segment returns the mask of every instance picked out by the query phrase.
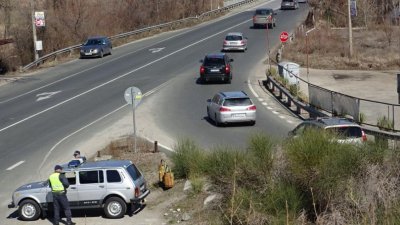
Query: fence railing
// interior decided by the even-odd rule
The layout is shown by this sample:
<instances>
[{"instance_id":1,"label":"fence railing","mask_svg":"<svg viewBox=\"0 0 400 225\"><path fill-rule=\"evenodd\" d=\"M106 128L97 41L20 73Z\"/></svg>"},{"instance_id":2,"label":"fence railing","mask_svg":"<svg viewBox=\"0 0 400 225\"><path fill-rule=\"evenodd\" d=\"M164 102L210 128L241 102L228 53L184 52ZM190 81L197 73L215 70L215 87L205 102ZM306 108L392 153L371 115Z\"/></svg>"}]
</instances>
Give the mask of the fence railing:
<instances>
[{"instance_id":1,"label":"fence railing","mask_svg":"<svg viewBox=\"0 0 400 225\"><path fill-rule=\"evenodd\" d=\"M173 21L152 26L132 31L111 36L110 38L111 40L116 39L128 37L132 35L135 35L153 30L167 27L172 26L183 23L193 20L201 20L205 18L210 16L214 16L220 13L225 12L243 5L258 1L260 0L242 0L242 1L231 4L227 6L202 13L202 14ZM70 53L74 50L80 48L81 44L70 46L56 51L45 55L30 63L22 67L22 70L25 71L40 64L49 59L58 57L57 55L65 53Z\"/></svg>"},{"instance_id":2,"label":"fence railing","mask_svg":"<svg viewBox=\"0 0 400 225\"><path fill-rule=\"evenodd\" d=\"M264 86L282 103L290 110L304 120L304 119L320 117L326 117L331 115L319 110L315 107L305 102L300 101L297 97L292 95L284 86L278 82L271 76L267 76L267 79L263 81ZM400 134L388 131L380 130L375 127L370 127L362 125L363 130L368 134L373 136L376 138L385 138L387 142L387 140L400 141ZM396 143L393 144L396 146Z\"/></svg>"}]
</instances>

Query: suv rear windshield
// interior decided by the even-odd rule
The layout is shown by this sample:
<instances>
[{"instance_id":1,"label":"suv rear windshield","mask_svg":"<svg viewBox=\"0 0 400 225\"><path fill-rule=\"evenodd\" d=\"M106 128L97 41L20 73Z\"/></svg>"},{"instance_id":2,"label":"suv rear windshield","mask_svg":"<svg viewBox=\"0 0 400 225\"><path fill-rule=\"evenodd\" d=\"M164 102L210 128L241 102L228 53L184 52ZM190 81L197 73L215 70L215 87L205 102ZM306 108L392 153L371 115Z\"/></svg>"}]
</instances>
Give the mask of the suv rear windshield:
<instances>
[{"instance_id":1,"label":"suv rear windshield","mask_svg":"<svg viewBox=\"0 0 400 225\"><path fill-rule=\"evenodd\" d=\"M242 36L233 35L229 35L228 37L227 35L225 39L229 41L235 41L242 40Z\"/></svg>"},{"instance_id":2,"label":"suv rear windshield","mask_svg":"<svg viewBox=\"0 0 400 225\"><path fill-rule=\"evenodd\" d=\"M136 180L142 176L140 172L136 167L136 166L132 164L130 165L126 168L129 174L133 180Z\"/></svg>"},{"instance_id":3,"label":"suv rear windshield","mask_svg":"<svg viewBox=\"0 0 400 225\"><path fill-rule=\"evenodd\" d=\"M362 137L362 131L360 127L350 126L345 126L343 127L336 127L328 128L327 130L334 132L339 135L342 136L350 138L357 138Z\"/></svg>"},{"instance_id":4,"label":"suv rear windshield","mask_svg":"<svg viewBox=\"0 0 400 225\"><path fill-rule=\"evenodd\" d=\"M260 15L268 15L272 13L272 10L268 9L265 9L261 10L256 10L255 14Z\"/></svg>"},{"instance_id":5,"label":"suv rear windshield","mask_svg":"<svg viewBox=\"0 0 400 225\"><path fill-rule=\"evenodd\" d=\"M232 98L228 99L225 99L224 104L223 102L223 106L245 106L252 105L252 103L250 99L248 98Z\"/></svg>"},{"instance_id":6,"label":"suv rear windshield","mask_svg":"<svg viewBox=\"0 0 400 225\"><path fill-rule=\"evenodd\" d=\"M206 57L204 61L204 65L207 66L218 66L225 65L224 59L222 58L210 57Z\"/></svg>"}]
</instances>

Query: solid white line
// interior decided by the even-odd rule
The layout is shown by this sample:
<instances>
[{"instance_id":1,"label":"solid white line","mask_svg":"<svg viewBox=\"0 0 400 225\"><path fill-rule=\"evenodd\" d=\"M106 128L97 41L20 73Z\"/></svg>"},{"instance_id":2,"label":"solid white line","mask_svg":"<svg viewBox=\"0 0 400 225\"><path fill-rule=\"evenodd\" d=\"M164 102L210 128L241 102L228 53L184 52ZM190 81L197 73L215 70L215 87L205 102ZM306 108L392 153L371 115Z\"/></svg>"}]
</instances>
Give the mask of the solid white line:
<instances>
[{"instance_id":1,"label":"solid white line","mask_svg":"<svg viewBox=\"0 0 400 225\"><path fill-rule=\"evenodd\" d=\"M58 142L48 151L39 167L38 168L38 172L42 168L47 159L57 146L59 145L67 139L81 131L103 119L111 115L125 107L129 105L127 104L125 104L105 115L88 124L73 132L63 138ZM172 82L173 79L170 80L143 94L143 96L148 96L155 92L159 90L163 87L167 85L168 83Z\"/></svg>"},{"instance_id":2,"label":"solid white line","mask_svg":"<svg viewBox=\"0 0 400 225\"><path fill-rule=\"evenodd\" d=\"M12 170L18 166L24 163L26 161L21 161L17 163L12 166L11 166L5 170L11 171L9 170Z\"/></svg>"},{"instance_id":3,"label":"solid white line","mask_svg":"<svg viewBox=\"0 0 400 225\"><path fill-rule=\"evenodd\" d=\"M248 78L247 83L250 90L256 98L259 98L258 94L257 94L251 86L250 84L250 80Z\"/></svg>"},{"instance_id":4,"label":"solid white line","mask_svg":"<svg viewBox=\"0 0 400 225\"><path fill-rule=\"evenodd\" d=\"M104 83L92 88L88 90L63 101L46 109L25 118L1 129L0 128L0 132L4 131L10 128L28 120L44 113L50 110L69 102L77 98L89 93L102 87L115 81L125 77L137 71L149 66L166 58L182 51L193 46L205 41L211 38L227 31L233 28L241 25L251 20L252 19L250 19L231 27L214 34L184 47L166 55L148 63L128 72L110 80Z\"/></svg>"}]
</instances>

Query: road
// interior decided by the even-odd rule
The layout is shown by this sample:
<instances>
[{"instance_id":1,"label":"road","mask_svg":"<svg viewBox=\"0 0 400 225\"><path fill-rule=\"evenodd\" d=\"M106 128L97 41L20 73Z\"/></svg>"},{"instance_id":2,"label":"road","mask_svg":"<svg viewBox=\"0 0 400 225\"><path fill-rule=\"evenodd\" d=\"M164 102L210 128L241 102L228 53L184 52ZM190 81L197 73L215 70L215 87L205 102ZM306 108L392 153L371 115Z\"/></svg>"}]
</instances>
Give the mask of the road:
<instances>
[{"instance_id":1,"label":"road","mask_svg":"<svg viewBox=\"0 0 400 225\"><path fill-rule=\"evenodd\" d=\"M131 86L140 87L145 96L137 111L139 131L154 139L158 136L175 141L180 137L190 137L205 148L225 144L240 147L244 146L250 134L260 132L279 138L284 136L295 125L281 121L257 100L258 117L257 124L252 127L229 126L221 128L215 127L205 119L206 100L218 91L233 90L244 90L252 96L252 82L249 83L257 65L264 59L268 48L277 44L280 31L291 31L305 16L307 8L304 4L297 11L277 11L277 26L274 30L252 29L251 19L254 8L231 14L215 21L205 23L194 27L166 33L115 48L112 55L99 59L75 60L55 67L42 70L17 82L0 87L0 180L1 190L0 195L1 207L5 209L15 188L27 182L47 178L55 164L64 162L71 157L74 150L78 149L91 156L101 147L114 138L127 134L131 129L131 110L125 103L123 96L124 90ZM234 60L232 85L221 84L201 85L196 83L201 59L208 53L220 51L224 35L230 31L242 31L249 39L248 51L244 53L230 53ZM1 210L0 224L21 224L14 218L14 210ZM274 0L263 5L278 8L280 1ZM48 224L48 221L38 221L34 224ZM11 215L12 219L5 219Z\"/></svg>"}]
</instances>

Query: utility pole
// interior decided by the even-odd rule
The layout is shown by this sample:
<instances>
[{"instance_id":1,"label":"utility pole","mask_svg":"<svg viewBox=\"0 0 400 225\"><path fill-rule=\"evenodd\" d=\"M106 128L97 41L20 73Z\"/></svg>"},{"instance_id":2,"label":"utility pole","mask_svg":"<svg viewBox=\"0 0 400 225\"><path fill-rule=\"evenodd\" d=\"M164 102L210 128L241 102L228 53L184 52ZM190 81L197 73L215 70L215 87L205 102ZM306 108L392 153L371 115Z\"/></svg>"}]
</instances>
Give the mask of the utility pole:
<instances>
[{"instance_id":1,"label":"utility pole","mask_svg":"<svg viewBox=\"0 0 400 225\"><path fill-rule=\"evenodd\" d=\"M353 49L352 32L352 28L351 11L351 0L348 0L348 27L349 31L348 29L349 35L349 58L351 59L353 55Z\"/></svg>"},{"instance_id":2,"label":"utility pole","mask_svg":"<svg viewBox=\"0 0 400 225\"><path fill-rule=\"evenodd\" d=\"M34 50L35 62L39 57L36 46L37 38L35 22L34 11L34 0L30 0L31 10L31 21L33 34Z\"/></svg>"}]
</instances>

